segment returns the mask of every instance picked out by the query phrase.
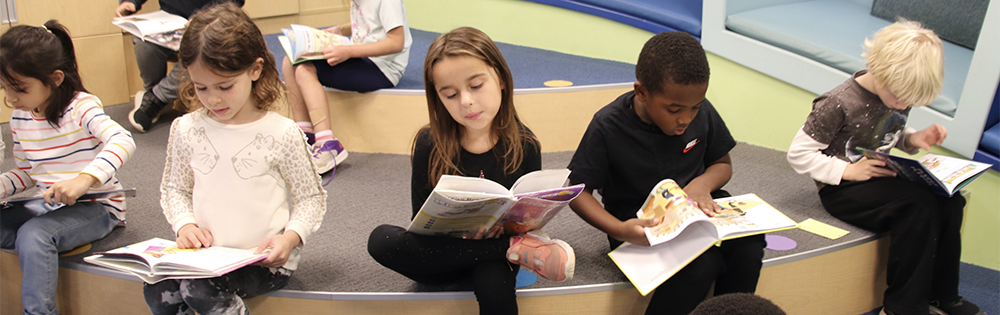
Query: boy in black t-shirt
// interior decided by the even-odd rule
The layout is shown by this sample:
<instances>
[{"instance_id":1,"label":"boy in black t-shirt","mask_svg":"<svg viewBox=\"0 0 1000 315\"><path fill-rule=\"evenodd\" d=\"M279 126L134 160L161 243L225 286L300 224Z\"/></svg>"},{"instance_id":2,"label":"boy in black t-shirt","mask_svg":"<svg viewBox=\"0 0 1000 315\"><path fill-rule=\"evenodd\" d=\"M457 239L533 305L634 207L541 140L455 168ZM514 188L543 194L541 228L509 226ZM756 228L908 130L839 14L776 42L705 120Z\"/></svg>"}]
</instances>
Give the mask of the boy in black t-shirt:
<instances>
[{"instance_id":1,"label":"boy in black t-shirt","mask_svg":"<svg viewBox=\"0 0 1000 315\"><path fill-rule=\"evenodd\" d=\"M607 233L612 250L625 241L636 244L649 245L642 228L655 225L654 219L637 219L636 212L656 183L667 177L675 180L703 212L712 217L719 209L712 199L729 196L721 187L731 179L732 167L729 152L736 145L725 124L705 95L708 86L709 68L705 52L695 38L684 32L664 32L653 37L644 46L637 61L635 90L626 93L596 113L569 165L571 183L586 183L586 190L569 205L585 221ZM759 275L765 243L763 234L723 242L721 247L712 247L657 288L645 314L688 314L705 298L714 281L716 295L737 292L754 293ZM603 206L591 194L596 188L602 194Z\"/></svg>"}]
</instances>

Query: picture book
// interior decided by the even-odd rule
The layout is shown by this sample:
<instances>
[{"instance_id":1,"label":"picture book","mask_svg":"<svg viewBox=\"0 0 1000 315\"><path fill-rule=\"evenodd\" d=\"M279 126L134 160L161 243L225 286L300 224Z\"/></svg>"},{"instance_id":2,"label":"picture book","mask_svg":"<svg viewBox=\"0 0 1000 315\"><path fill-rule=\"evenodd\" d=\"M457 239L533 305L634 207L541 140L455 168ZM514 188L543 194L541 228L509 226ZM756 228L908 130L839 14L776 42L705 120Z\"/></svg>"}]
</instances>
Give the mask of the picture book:
<instances>
[{"instance_id":1,"label":"picture book","mask_svg":"<svg viewBox=\"0 0 1000 315\"><path fill-rule=\"evenodd\" d=\"M644 228L650 246L625 243L608 254L643 296L646 295L712 246L718 245L721 241L736 238L798 227L796 222L792 220L754 194L747 194L714 200L721 211L711 218L696 206L673 180L666 179L656 185L643 205L638 211L637 216L644 219L662 219L657 225Z\"/></svg>"},{"instance_id":2,"label":"picture book","mask_svg":"<svg viewBox=\"0 0 1000 315\"><path fill-rule=\"evenodd\" d=\"M100 266L130 273L137 276L147 283L152 284L167 279L189 279L217 277L266 258L268 253L254 254L254 249L239 249L216 246L204 248L180 249L174 242L158 238L154 238L149 240L105 252L98 252L91 256L85 257L84 261Z\"/></svg>"},{"instance_id":3,"label":"picture book","mask_svg":"<svg viewBox=\"0 0 1000 315\"><path fill-rule=\"evenodd\" d=\"M502 226L505 234L518 234L541 228L571 201L583 191L583 183L565 188L565 183L570 173L568 169L542 170L526 174L517 180L510 190L491 180L475 177L443 176L408 227L409 232L427 235L446 235L456 237L473 237L480 228L491 229L495 226Z\"/></svg>"},{"instance_id":4,"label":"picture book","mask_svg":"<svg viewBox=\"0 0 1000 315\"><path fill-rule=\"evenodd\" d=\"M286 54L293 65L312 60L324 60L323 52L325 48L332 46L343 45L350 45L350 38L345 36L328 32L307 26L291 24L291 29L284 28L281 30L284 35L279 37L279 41Z\"/></svg>"},{"instance_id":5,"label":"picture book","mask_svg":"<svg viewBox=\"0 0 1000 315\"><path fill-rule=\"evenodd\" d=\"M928 186L936 194L946 196L952 196L987 170L993 165L964 159L929 153L917 159L913 159L865 149L858 148L867 158L880 160L885 162L887 167L908 180Z\"/></svg>"},{"instance_id":6,"label":"picture book","mask_svg":"<svg viewBox=\"0 0 1000 315\"><path fill-rule=\"evenodd\" d=\"M162 11L157 11L152 13L138 14L122 17L117 17L113 19L112 23L128 32L145 41L177 51L188 20L183 17Z\"/></svg>"}]
</instances>

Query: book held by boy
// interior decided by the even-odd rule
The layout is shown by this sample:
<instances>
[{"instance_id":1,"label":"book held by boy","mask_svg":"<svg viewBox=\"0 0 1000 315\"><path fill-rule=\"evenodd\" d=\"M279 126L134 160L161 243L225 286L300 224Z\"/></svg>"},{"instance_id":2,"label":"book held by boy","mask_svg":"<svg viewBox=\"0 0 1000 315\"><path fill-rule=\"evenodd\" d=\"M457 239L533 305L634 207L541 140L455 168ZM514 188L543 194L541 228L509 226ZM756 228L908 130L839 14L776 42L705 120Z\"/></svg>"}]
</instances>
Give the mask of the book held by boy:
<instances>
[{"instance_id":1,"label":"book held by boy","mask_svg":"<svg viewBox=\"0 0 1000 315\"><path fill-rule=\"evenodd\" d=\"M672 180L666 179L656 185L636 215L643 219L661 219L657 225L644 228L650 246L625 243L608 254L639 291L642 295L646 295L711 247L719 244L724 240L798 227L795 222L765 202L754 194L747 194L714 200L721 210L711 218L695 206L682 189Z\"/></svg>"},{"instance_id":2,"label":"book held by boy","mask_svg":"<svg viewBox=\"0 0 1000 315\"><path fill-rule=\"evenodd\" d=\"M105 252L98 252L91 256L85 257L84 261L97 265L134 274L147 283L152 284L167 279L190 279L218 277L232 271L259 261L265 259L269 253L254 254L255 249L239 249L216 246L201 248L181 249L176 246L175 242L158 238L154 238L149 240Z\"/></svg>"},{"instance_id":3,"label":"book held by boy","mask_svg":"<svg viewBox=\"0 0 1000 315\"><path fill-rule=\"evenodd\" d=\"M327 47L343 45L350 45L350 38L342 35L332 33L322 30L303 25L291 24L291 29L282 28L281 30L284 35L278 38L290 62L294 65L313 60L325 60L323 52Z\"/></svg>"},{"instance_id":4,"label":"book held by boy","mask_svg":"<svg viewBox=\"0 0 1000 315\"><path fill-rule=\"evenodd\" d=\"M892 170L901 176L911 181L927 186L936 194L950 197L989 169L993 165L964 159L929 153L917 159L913 159L901 156L891 155L886 153L858 148L867 158L880 160L886 163L886 167Z\"/></svg>"},{"instance_id":5,"label":"book held by boy","mask_svg":"<svg viewBox=\"0 0 1000 315\"><path fill-rule=\"evenodd\" d=\"M446 235L456 237L473 237L480 228L491 229L495 226L502 226L505 234L518 234L541 228L571 201L582 192L584 185L580 184L568 187L564 185L570 173L569 169L535 171L524 175L515 182L510 190L491 180L475 177L467 177L444 175L440 180L411 223L407 228L408 232L426 235Z\"/></svg>"},{"instance_id":6,"label":"book held by boy","mask_svg":"<svg viewBox=\"0 0 1000 315\"><path fill-rule=\"evenodd\" d=\"M117 17L113 19L112 23L128 32L145 41L171 49L175 51L179 49L180 42L185 28L188 21L183 17L162 11L157 11L150 13L138 14L122 17Z\"/></svg>"}]
</instances>

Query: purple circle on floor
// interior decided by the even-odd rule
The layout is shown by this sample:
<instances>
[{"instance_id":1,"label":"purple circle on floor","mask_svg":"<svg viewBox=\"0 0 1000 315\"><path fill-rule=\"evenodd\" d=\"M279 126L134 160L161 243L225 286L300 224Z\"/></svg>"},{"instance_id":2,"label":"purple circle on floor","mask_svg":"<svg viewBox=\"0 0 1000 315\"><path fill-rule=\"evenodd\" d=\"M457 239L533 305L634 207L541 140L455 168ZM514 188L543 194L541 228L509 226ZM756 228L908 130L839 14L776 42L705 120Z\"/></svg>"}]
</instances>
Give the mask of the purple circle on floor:
<instances>
[{"instance_id":1,"label":"purple circle on floor","mask_svg":"<svg viewBox=\"0 0 1000 315\"><path fill-rule=\"evenodd\" d=\"M781 251L793 249L797 246L797 243L793 240L787 237L778 235L771 235L769 234L764 236L767 244L766 248L773 250Z\"/></svg>"},{"instance_id":2,"label":"purple circle on floor","mask_svg":"<svg viewBox=\"0 0 1000 315\"><path fill-rule=\"evenodd\" d=\"M537 280L537 276L531 272L521 269L516 276L516 280L515 287L519 288L527 286L534 284Z\"/></svg>"}]
</instances>

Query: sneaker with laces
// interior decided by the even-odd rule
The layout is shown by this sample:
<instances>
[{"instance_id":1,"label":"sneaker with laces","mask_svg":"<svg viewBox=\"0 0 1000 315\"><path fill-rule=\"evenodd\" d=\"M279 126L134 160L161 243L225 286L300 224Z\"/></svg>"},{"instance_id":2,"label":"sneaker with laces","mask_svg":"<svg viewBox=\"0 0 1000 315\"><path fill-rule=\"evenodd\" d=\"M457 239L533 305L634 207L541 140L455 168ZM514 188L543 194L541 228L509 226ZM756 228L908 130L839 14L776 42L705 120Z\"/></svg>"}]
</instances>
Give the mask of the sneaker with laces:
<instances>
[{"instance_id":1,"label":"sneaker with laces","mask_svg":"<svg viewBox=\"0 0 1000 315\"><path fill-rule=\"evenodd\" d=\"M563 281L572 279L575 268L575 255L573 249L564 241L550 239L543 235L537 235L533 232L510 238L512 242L507 252L507 259L511 262L526 268L546 279L554 281Z\"/></svg>"},{"instance_id":2,"label":"sneaker with laces","mask_svg":"<svg viewBox=\"0 0 1000 315\"><path fill-rule=\"evenodd\" d=\"M978 306L968 301L961 297L959 297L957 301L946 304L942 304L938 301L931 301L930 313L934 315L987 315Z\"/></svg>"},{"instance_id":3,"label":"sneaker with laces","mask_svg":"<svg viewBox=\"0 0 1000 315\"><path fill-rule=\"evenodd\" d=\"M318 142L313 145L311 151L314 162L317 168L318 173L321 174L328 172L347 158L348 153L339 140L335 138L335 139Z\"/></svg>"},{"instance_id":4,"label":"sneaker with laces","mask_svg":"<svg viewBox=\"0 0 1000 315\"><path fill-rule=\"evenodd\" d=\"M140 91L135 94L134 106L128 116L129 121L136 130L143 133L148 131L153 124L157 121L159 112L166 104L166 103L158 99L152 92Z\"/></svg>"}]
</instances>

